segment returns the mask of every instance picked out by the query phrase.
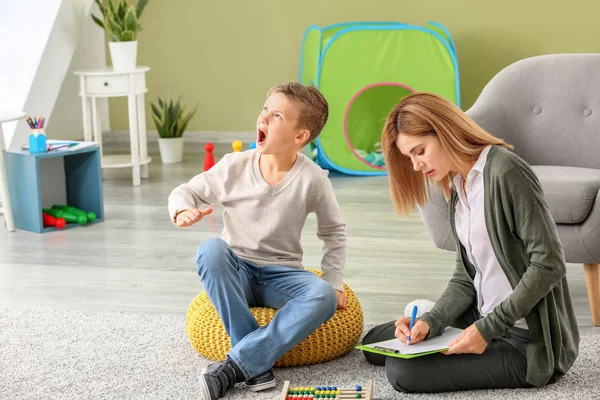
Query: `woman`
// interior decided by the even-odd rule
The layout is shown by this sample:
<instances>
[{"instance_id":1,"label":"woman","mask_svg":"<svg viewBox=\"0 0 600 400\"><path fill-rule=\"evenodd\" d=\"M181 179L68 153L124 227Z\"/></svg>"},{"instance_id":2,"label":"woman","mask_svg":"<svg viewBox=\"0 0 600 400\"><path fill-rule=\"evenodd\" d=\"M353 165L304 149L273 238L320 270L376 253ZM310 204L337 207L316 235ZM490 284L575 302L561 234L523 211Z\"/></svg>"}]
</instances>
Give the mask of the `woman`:
<instances>
[{"instance_id":1,"label":"woman","mask_svg":"<svg viewBox=\"0 0 600 400\"><path fill-rule=\"evenodd\" d=\"M437 392L473 389L540 387L553 382L568 371L578 355L579 334L566 280L566 267L562 247L539 181L529 165L510 150L512 146L486 132L451 102L435 94L417 93L403 99L389 114L383 134L382 145L389 174L393 204L400 215L405 215L426 202L429 182L436 182L448 198L451 227L457 244L456 268L445 290L431 310L420 317L411 332L407 316L374 328L364 338L363 345L398 337L403 343L410 334L410 345L440 334L448 325L465 329L445 352L406 360L364 352L368 362L385 366L388 379L396 390L404 392Z\"/></svg>"}]
</instances>

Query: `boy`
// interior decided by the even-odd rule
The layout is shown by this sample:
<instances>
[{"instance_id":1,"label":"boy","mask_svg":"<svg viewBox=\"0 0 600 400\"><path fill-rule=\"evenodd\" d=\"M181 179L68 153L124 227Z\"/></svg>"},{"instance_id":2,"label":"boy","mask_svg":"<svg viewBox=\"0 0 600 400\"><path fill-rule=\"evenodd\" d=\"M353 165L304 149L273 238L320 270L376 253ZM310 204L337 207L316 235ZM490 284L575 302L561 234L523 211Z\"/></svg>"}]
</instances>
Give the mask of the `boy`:
<instances>
[{"instance_id":1,"label":"boy","mask_svg":"<svg viewBox=\"0 0 600 400\"><path fill-rule=\"evenodd\" d=\"M222 239L210 239L202 243L197 252L197 269L207 293L218 313L231 340L232 349L223 363L210 365L202 370L199 379L203 400L219 399L238 382L244 381L251 392L275 387L275 378L271 369L279 358L333 316L337 308L347 308L347 303L342 284L346 252L346 228L327 173L298 151L319 135L328 118L328 103L316 88L294 83L277 85L269 91L264 107L257 120L257 150L227 154L212 168L174 189L169 198L169 210L172 221L179 227L189 227L212 212L212 208L199 209L218 202L224 206ZM322 261L323 279L302 268L301 234L307 215L316 212L318 227L317 236L325 243ZM270 324L260 328L250 310L254 305L279 309Z\"/></svg>"}]
</instances>

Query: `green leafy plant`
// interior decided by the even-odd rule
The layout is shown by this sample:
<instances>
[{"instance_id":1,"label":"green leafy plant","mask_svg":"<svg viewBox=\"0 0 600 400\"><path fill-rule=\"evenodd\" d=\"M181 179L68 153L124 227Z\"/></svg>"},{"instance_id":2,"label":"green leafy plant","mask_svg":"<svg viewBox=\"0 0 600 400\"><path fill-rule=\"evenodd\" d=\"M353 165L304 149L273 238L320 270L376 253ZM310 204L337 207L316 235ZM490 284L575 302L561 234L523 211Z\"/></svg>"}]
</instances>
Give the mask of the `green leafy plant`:
<instances>
[{"instance_id":1,"label":"green leafy plant","mask_svg":"<svg viewBox=\"0 0 600 400\"><path fill-rule=\"evenodd\" d=\"M184 108L180 103L180 99L175 102L170 99L164 101L160 98L158 98L158 104L151 103L152 116L159 135L162 138L178 138L182 136L189 122L196 112L197 110L197 106L186 114Z\"/></svg>"},{"instance_id":2,"label":"green leafy plant","mask_svg":"<svg viewBox=\"0 0 600 400\"><path fill-rule=\"evenodd\" d=\"M100 9L102 16L101 19L92 14L92 18L97 25L106 30L110 40L114 42L125 42L137 40L137 35L143 29L138 21L142 14L144 9L148 3L148 0L139 0L136 6L128 4L127 0L118 0L117 6L112 0L108 0L108 6L104 6L102 0L94 0Z\"/></svg>"}]
</instances>

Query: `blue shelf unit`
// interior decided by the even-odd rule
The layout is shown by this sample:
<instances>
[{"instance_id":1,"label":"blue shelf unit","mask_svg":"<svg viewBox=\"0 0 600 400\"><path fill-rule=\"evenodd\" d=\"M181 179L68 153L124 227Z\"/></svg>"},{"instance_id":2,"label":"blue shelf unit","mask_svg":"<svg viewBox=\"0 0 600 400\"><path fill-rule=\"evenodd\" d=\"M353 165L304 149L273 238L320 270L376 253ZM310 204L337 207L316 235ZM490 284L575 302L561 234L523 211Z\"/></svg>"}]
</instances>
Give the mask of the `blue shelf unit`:
<instances>
[{"instance_id":1,"label":"blue shelf unit","mask_svg":"<svg viewBox=\"0 0 600 400\"><path fill-rule=\"evenodd\" d=\"M94 212L97 218L94 224L104 221L104 212L100 148L96 146L74 151L56 151L34 154L21 150L10 150L5 153L5 161L10 197L14 216L15 228L40 233L50 232L58 230L54 227L43 227L42 208L49 208L54 204L66 204L83 210L87 212ZM63 229L78 227L84 228L92 223L83 226L71 223Z\"/></svg>"}]
</instances>

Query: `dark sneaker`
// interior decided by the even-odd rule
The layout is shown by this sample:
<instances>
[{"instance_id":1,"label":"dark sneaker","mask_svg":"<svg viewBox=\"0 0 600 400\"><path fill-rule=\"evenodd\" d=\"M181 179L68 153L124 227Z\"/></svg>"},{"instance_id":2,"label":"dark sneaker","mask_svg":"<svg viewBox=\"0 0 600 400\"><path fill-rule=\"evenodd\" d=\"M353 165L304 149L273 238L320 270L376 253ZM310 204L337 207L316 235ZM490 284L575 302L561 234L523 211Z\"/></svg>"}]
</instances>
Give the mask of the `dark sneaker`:
<instances>
[{"instance_id":1,"label":"dark sneaker","mask_svg":"<svg viewBox=\"0 0 600 400\"><path fill-rule=\"evenodd\" d=\"M250 379L246 381L246 385L249 390L255 392L265 390L276 386L276 382L275 377L272 371L273 370L269 370L264 373L254 378Z\"/></svg>"},{"instance_id":2,"label":"dark sneaker","mask_svg":"<svg viewBox=\"0 0 600 400\"><path fill-rule=\"evenodd\" d=\"M233 361L229 358L228 358L219 364L211 364L208 366L203 368L199 377L199 383L203 400L215 400L224 396L228 390L234 387L235 383L244 381L243 375L239 379L236 375L236 372Z\"/></svg>"}]
</instances>

